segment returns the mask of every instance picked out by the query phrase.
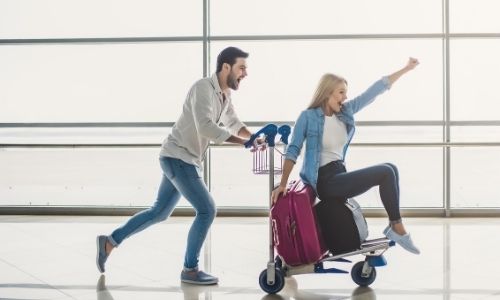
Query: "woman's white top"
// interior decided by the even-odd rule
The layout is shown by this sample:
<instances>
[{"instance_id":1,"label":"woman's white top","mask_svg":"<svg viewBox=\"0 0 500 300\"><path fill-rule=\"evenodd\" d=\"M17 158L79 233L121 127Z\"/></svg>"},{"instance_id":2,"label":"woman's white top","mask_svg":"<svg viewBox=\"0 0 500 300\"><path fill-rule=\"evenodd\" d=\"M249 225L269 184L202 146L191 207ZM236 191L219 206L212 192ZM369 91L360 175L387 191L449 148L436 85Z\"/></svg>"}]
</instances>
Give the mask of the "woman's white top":
<instances>
[{"instance_id":1,"label":"woman's white top","mask_svg":"<svg viewBox=\"0 0 500 300\"><path fill-rule=\"evenodd\" d=\"M343 159L343 152L344 148L347 143L347 132L345 124L337 118L335 114L331 116L325 116L324 128L322 140L322 150L320 160L320 166L324 166L330 162Z\"/></svg>"}]
</instances>

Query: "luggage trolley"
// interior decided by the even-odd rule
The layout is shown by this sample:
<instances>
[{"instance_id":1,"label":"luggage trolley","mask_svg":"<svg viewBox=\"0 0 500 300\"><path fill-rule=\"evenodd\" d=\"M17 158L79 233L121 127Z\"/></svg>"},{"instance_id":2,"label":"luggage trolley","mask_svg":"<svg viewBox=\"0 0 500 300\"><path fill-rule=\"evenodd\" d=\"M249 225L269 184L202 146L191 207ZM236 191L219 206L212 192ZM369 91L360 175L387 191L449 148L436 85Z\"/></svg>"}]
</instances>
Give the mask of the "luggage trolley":
<instances>
[{"instance_id":1,"label":"luggage trolley","mask_svg":"<svg viewBox=\"0 0 500 300\"><path fill-rule=\"evenodd\" d=\"M388 248L394 246L395 242L390 240L385 237L364 241L361 245L360 249L354 251L338 254L328 253L318 261L314 263L295 266L288 265L278 256L275 257L273 232L271 216L269 216L269 258L266 269L261 272L259 278L259 283L262 290L269 294L275 294L282 290L285 284L285 277L289 277L293 275L317 273L350 273L347 271L335 268L324 268L324 262L337 262L352 263L344 257L359 255L364 255L365 259L354 264L351 270L351 278L357 285L365 287L373 283L376 278L376 267L386 266L387 262L383 255ZM269 174L269 208L271 209L273 204L271 198L271 194L274 188L274 176L282 174L283 154L277 149L275 149L275 139L277 134L281 135L280 140L284 145L288 144L288 137L291 131L290 125L283 125L278 128L275 124L268 124L251 137L251 139L244 146L248 148L254 144L255 139L264 135L267 143L267 149L264 151L255 151L253 161L253 170L254 174ZM275 156L279 156L277 165L275 165Z\"/></svg>"}]
</instances>

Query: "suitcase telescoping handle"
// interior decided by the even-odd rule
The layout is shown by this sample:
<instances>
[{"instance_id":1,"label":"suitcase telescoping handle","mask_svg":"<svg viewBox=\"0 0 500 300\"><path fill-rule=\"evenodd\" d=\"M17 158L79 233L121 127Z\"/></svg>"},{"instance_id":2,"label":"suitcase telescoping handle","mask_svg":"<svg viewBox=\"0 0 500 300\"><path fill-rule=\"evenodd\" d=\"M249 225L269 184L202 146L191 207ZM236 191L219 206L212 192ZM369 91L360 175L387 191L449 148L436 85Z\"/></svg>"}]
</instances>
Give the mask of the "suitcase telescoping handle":
<instances>
[{"instance_id":1,"label":"suitcase telescoping handle","mask_svg":"<svg viewBox=\"0 0 500 300\"><path fill-rule=\"evenodd\" d=\"M275 139L277 134L280 134L281 136L280 140L285 144L288 144L288 137L291 131L291 127L288 125L283 125L278 128L276 124L268 124L262 128L254 134L252 134L250 138L244 145L246 148L250 148L254 143L255 139L263 135L265 136L265 140L270 147L275 147Z\"/></svg>"}]
</instances>

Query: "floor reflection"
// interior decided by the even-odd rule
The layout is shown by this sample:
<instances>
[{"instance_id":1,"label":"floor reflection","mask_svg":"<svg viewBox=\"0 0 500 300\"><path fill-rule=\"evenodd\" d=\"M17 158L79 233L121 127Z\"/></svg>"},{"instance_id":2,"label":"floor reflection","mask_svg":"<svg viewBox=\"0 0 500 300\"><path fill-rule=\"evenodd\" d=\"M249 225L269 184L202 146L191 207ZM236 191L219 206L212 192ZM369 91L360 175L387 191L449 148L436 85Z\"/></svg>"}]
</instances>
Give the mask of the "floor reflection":
<instances>
[{"instance_id":1,"label":"floor reflection","mask_svg":"<svg viewBox=\"0 0 500 300\"><path fill-rule=\"evenodd\" d=\"M213 292L218 290L220 286L216 285L207 285L205 286L201 285L197 285L186 283L181 282L180 287L184 297L184 300L196 300L200 299L200 296L204 296L204 299L210 299L213 297L211 297Z\"/></svg>"},{"instance_id":2,"label":"floor reflection","mask_svg":"<svg viewBox=\"0 0 500 300\"><path fill-rule=\"evenodd\" d=\"M180 282L180 291L182 292L184 300L199 300L201 295L205 299L211 299L212 292L220 288L218 285L207 285L205 286L201 285L197 285L186 283ZM106 278L103 273L99 278L96 286L97 300L115 300L106 285ZM140 288L136 287L134 288L128 287L123 290L147 291L149 288ZM162 289L167 291L172 289ZM150 290L159 290L155 288Z\"/></svg>"},{"instance_id":3,"label":"floor reflection","mask_svg":"<svg viewBox=\"0 0 500 300\"><path fill-rule=\"evenodd\" d=\"M299 300L337 300L344 299L367 300L372 300L376 299L375 291L369 287L358 287L353 290L351 296L347 296L339 294L320 293L307 290L303 290L299 289L298 283L295 277L286 278L285 286L279 294L269 295L264 296L261 300L292 300L290 299Z\"/></svg>"},{"instance_id":4,"label":"floor reflection","mask_svg":"<svg viewBox=\"0 0 500 300\"><path fill-rule=\"evenodd\" d=\"M109 291L106 286L105 282L106 278L104 274L102 274L99 278L99 279L96 286L97 300L114 300L114 299Z\"/></svg>"}]
</instances>

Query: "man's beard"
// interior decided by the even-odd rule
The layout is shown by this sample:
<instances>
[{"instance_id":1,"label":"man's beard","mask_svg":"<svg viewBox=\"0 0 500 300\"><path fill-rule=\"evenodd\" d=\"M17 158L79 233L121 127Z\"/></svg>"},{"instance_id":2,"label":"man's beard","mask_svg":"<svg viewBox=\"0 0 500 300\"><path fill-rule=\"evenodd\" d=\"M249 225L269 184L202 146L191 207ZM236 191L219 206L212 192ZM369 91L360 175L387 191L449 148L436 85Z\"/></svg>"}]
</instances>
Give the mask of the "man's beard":
<instances>
[{"instance_id":1,"label":"man's beard","mask_svg":"<svg viewBox=\"0 0 500 300\"><path fill-rule=\"evenodd\" d=\"M231 73L230 73L227 79L227 83L228 87L234 90L237 90L238 88L238 82L235 76Z\"/></svg>"}]
</instances>

